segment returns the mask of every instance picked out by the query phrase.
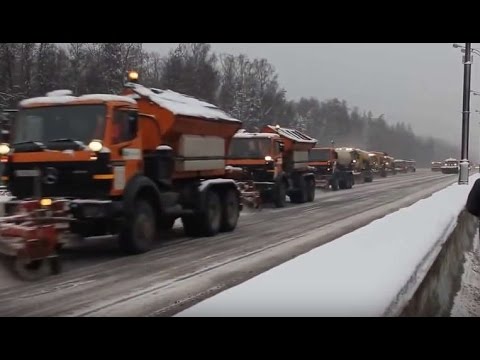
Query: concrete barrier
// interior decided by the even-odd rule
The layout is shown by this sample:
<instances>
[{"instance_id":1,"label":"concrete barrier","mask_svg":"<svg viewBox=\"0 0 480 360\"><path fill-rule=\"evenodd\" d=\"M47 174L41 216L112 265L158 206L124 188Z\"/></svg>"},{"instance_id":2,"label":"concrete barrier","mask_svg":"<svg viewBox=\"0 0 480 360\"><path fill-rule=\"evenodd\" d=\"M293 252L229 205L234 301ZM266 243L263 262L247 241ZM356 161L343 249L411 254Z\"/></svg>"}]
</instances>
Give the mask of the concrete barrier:
<instances>
[{"instance_id":1,"label":"concrete barrier","mask_svg":"<svg viewBox=\"0 0 480 360\"><path fill-rule=\"evenodd\" d=\"M417 288L411 297L398 312L398 316L420 316L424 317L443 316L449 316L452 308L455 297L460 289L462 276L464 270L465 258L465 254L472 249L476 231L478 231L478 219L464 210L458 215L457 225L449 235L446 240L438 249L428 269L419 280Z\"/></svg>"}]
</instances>

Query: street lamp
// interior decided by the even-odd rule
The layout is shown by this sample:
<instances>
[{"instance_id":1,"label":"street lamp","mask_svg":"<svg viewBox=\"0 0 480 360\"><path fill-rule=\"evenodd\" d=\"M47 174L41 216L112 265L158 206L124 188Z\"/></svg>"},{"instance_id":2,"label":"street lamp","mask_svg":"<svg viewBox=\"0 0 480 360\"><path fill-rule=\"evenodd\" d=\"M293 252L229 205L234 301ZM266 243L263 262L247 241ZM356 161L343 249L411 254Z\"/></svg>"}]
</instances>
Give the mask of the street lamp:
<instances>
[{"instance_id":1,"label":"street lamp","mask_svg":"<svg viewBox=\"0 0 480 360\"><path fill-rule=\"evenodd\" d=\"M465 47L457 44L453 44L453 48L464 48L465 52L463 61L464 65L463 97L462 126L462 135L461 154L458 184L468 184L469 172L468 159L469 137L469 126L470 104L470 95L471 91L470 87L471 81L471 76L472 52L480 56L477 49L472 50L471 43L465 43Z\"/></svg>"},{"instance_id":2,"label":"street lamp","mask_svg":"<svg viewBox=\"0 0 480 360\"><path fill-rule=\"evenodd\" d=\"M461 48L462 53L465 53L465 46L464 46L457 44L453 44L453 47L456 48ZM480 56L480 50L475 48L471 48L470 52L479 56Z\"/></svg>"}]
</instances>

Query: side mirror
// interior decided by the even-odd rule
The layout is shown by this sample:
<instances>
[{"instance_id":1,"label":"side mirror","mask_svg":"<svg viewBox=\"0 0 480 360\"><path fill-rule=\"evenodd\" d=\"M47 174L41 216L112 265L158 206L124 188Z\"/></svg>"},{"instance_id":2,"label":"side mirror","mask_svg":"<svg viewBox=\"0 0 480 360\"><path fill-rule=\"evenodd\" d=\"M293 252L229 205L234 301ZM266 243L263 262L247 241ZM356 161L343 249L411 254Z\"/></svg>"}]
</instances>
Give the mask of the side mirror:
<instances>
[{"instance_id":1,"label":"side mirror","mask_svg":"<svg viewBox=\"0 0 480 360\"><path fill-rule=\"evenodd\" d=\"M136 112L129 112L128 120L129 132L131 135L135 137L137 135L138 129L138 113Z\"/></svg>"},{"instance_id":2,"label":"side mirror","mask_svg":"<svg viewBox=\"0 0 480 360\"><path fill-rule=\"evenodd\" d=\"M283 153L285 148L283 143L281 141L279 144L279 148L280 152L282 152Z\"/></svg>"}]
</instances>

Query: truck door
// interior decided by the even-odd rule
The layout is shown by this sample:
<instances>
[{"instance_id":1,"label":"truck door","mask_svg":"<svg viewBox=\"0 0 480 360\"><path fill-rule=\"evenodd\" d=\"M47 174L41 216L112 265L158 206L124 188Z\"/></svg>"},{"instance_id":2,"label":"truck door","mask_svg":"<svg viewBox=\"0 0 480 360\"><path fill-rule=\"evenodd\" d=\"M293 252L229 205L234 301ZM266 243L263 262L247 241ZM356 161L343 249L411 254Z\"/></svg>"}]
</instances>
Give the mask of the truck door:
<instances>
[{"instance_id":1,"label":"truck door","mask_svg":"<svg viewBox=\"0 0 480 360\"><path fill-rule=\"evenodd\" d=\"M138 135L138 113L134 110L122 108L117 108L113 111L111 131L110 147L114 178L112 195L121 195L127 183L143 166L143 155L141 139Z\"/></svg>"}]
</instances>

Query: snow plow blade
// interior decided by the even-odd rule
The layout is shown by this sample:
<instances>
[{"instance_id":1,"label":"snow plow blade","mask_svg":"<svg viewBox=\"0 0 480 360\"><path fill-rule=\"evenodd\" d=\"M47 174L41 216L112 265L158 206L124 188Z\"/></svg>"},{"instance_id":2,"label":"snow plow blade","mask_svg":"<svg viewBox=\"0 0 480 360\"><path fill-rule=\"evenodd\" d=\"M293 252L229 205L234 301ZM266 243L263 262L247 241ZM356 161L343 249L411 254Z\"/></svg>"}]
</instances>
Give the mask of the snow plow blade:
<instances>
[{"instance_id":1,"label":"snow plow blade","mask_svg":"<svg viewBox=\"0 0 480 360\"><path fill-rule=\"evenodd\" d=\"M260 209L262 206L262 201L260 192L257 190L255 185L253 181L247 181L245 182L238 182L237 184L240 190L241 196L241 200L243 205L254 209Z\"/></svg>"},{"instance_id":2,"label":"snow plow blade","mask_svg":"<svg viewBox=\"0 0 480 360\"><path fill-rule=\"evenodd\" d=\"M39 200L26 201L13 201L8 204L14 208L14 214L0 218L0 254L5 265L18 277L23 280L30 281L40 280L50 273L55 274L60 273L60 264L57 251L60 245L59 239L62 232L68 228L71 218L66 215L65 200L51 201L48 206L42 206Z\"/></svg>"},{"instance_id":3,"label":"snow plow blade","mask_svg":"<svg viewBox=\"0 0 480 360\"><path fill-rule=\"evenodd\" d=\"M247 180L245 172L241 167L226 166L226 171L227 177L235 181L240 192L241 200L243 206L250 208L256 209L260 209L262 205L262 201L260 192L256 187L254 181L251 180Z\"/></svg>"}]
</instances>

